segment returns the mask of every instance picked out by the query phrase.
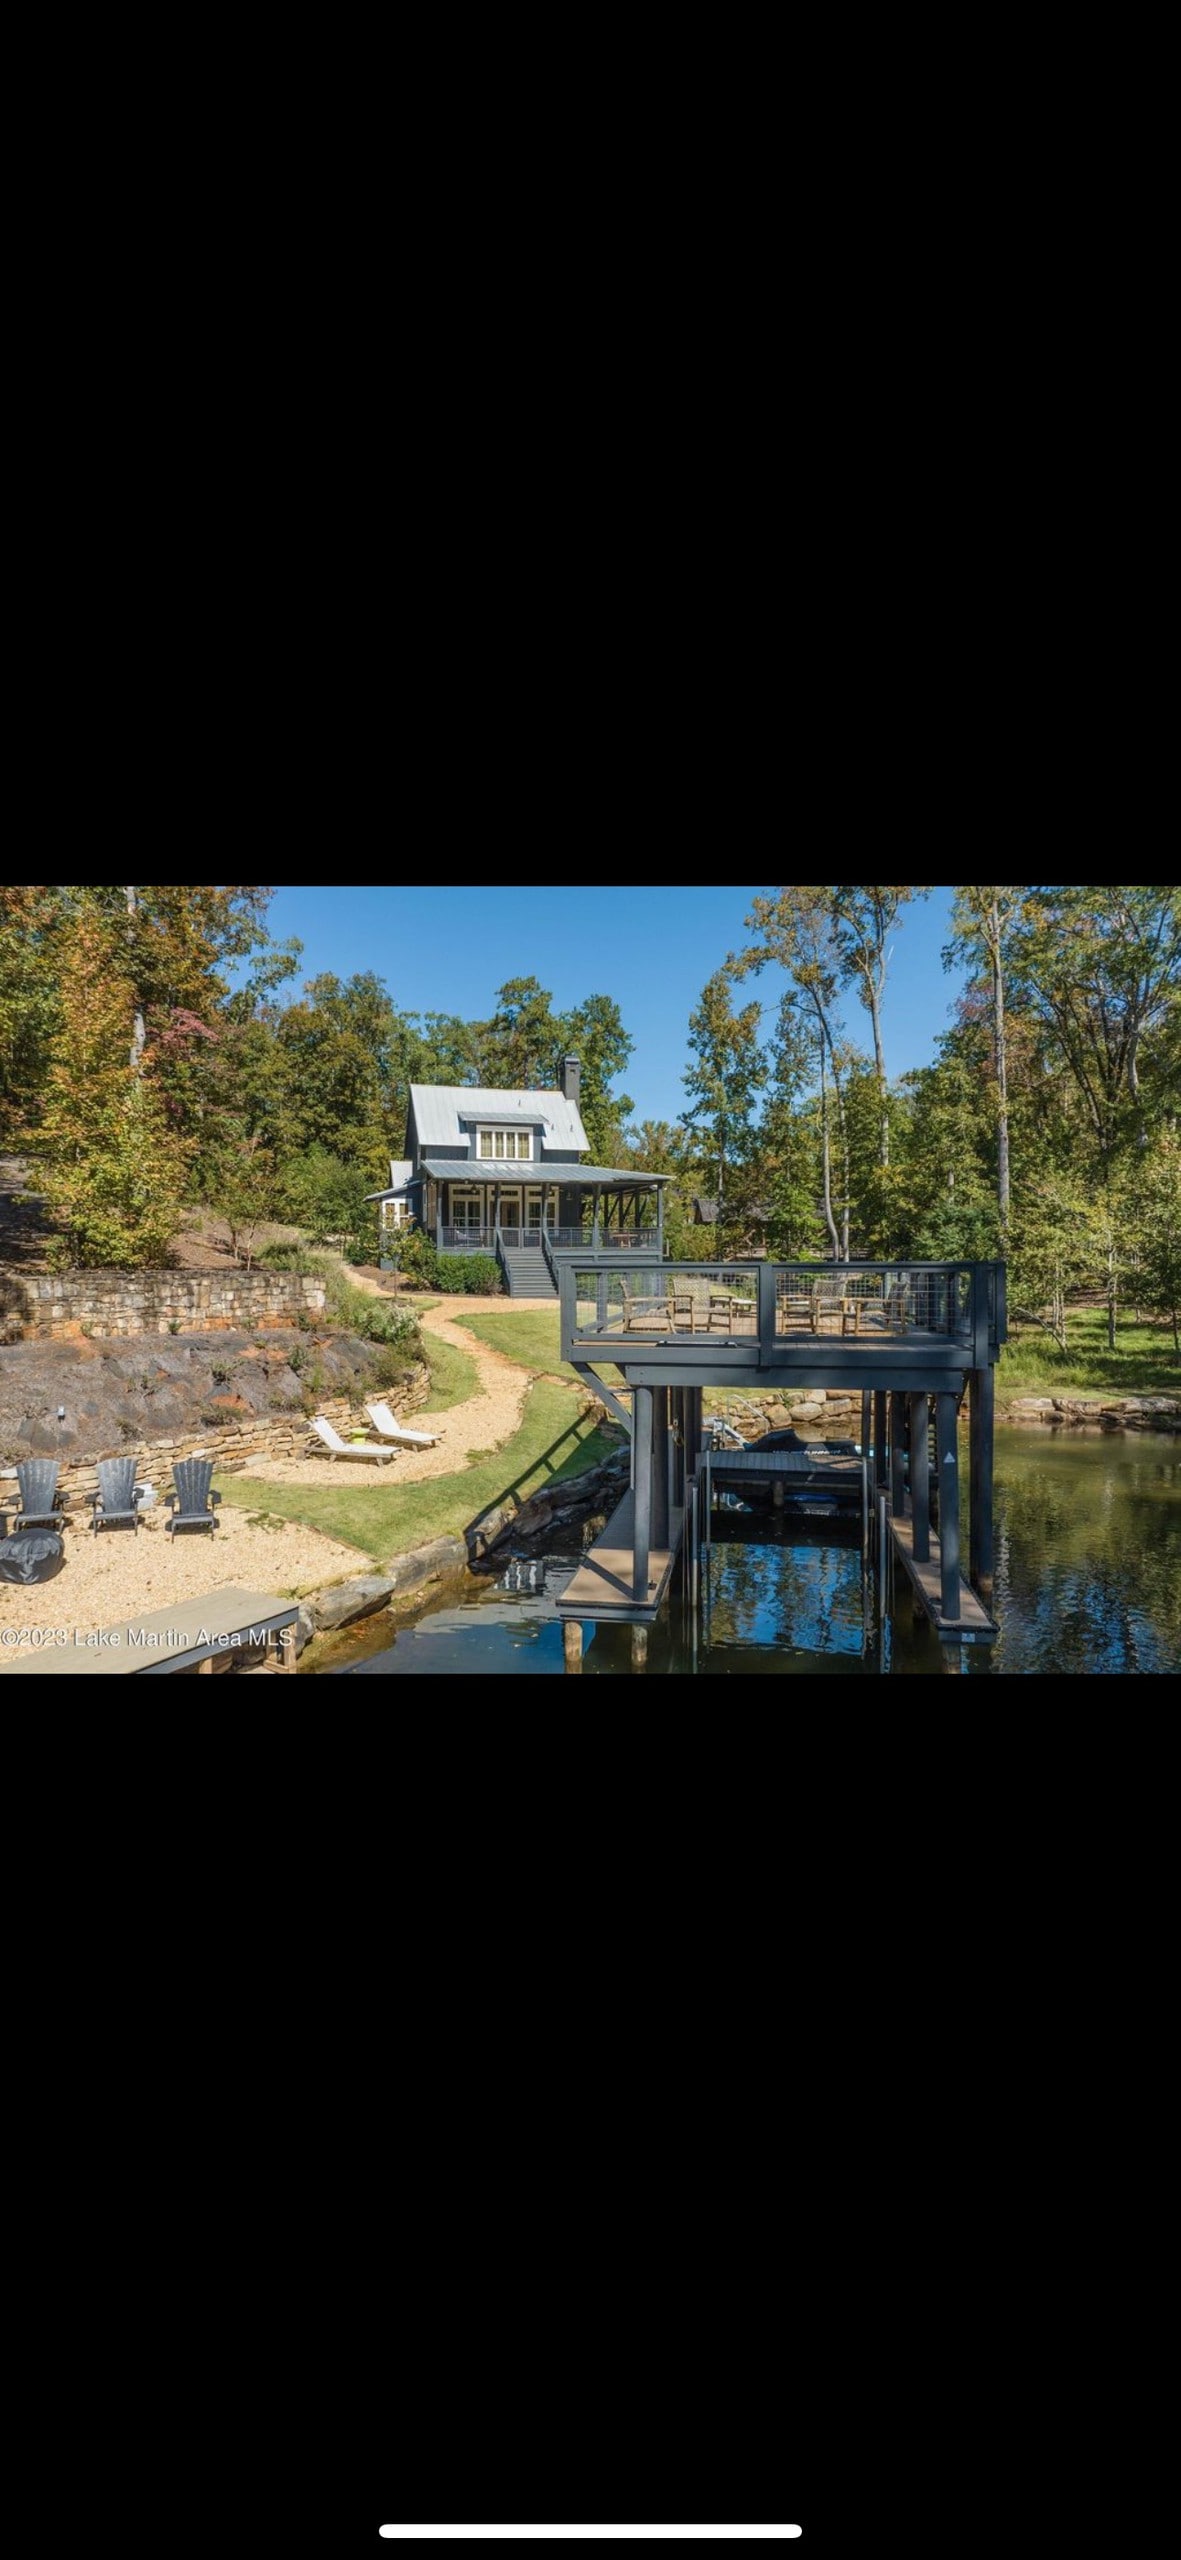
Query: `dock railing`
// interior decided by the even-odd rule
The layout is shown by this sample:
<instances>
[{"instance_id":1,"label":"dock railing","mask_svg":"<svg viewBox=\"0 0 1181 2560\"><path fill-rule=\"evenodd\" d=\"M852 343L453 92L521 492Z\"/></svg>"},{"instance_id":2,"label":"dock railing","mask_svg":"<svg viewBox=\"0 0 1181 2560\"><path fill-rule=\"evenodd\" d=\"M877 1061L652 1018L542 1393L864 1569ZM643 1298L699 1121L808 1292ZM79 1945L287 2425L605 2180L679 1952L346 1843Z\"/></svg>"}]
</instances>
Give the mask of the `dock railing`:
<instances>
[{"instance_id":1,"label":"dock railing","mask_svg":"<svg viewBox=\"0 0 1181 2560\"><path fill-rule=\"evenodd\" d=\"M623 1254L616 1262L554 1262L561 1297L563 1342L585 1357L606 1343L648 1340L678 1346L684 1339L757 1345L763 1363L789 1348L831 1342L953 1343L970 1366L989 1366L1005 1336L1004 1266L998 1263L889 1261L842 1264L805 1262L662 1263L658 1268L630 1269Z\"/></svg>"}]
</instances>

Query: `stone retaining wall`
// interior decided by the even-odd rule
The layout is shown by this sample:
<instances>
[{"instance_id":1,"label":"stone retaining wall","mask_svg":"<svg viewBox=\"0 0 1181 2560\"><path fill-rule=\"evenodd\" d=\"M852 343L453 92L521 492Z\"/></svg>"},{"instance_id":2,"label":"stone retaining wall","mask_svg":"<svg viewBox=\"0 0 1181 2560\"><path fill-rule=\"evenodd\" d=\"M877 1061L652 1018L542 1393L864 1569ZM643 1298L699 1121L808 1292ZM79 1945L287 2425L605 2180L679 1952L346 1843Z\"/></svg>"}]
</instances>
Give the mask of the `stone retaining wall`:
<instances>
[{"instance_id":1,"label":"stone retaining wall","mask_svg":"<svg viewBox=\"0 0 1181 2560\"><path fill-rule=\"evenodd\" d=\"M126 1337L170 1332L249 1331L293 1325L302 1310L312 1317L323 1315L326 1286L321 1278L286 1271L228 1269L224 1272L153 1271L130 1275L118 1271L98 1270L48 1274L0 1268L0 1340Z\"/></svg>"},{"instance_id":2,"label":"stone retaining wall","mask_svg":"<svg viewBox=\"0 0 1181 2560\"><path fill-rule=\"evenodd\" d=\"M1108 1398L1075 1395L1002 1397L998 1389L996 1421L1069 1427L1094 1426L1108 1431L1122 1429L1181 1430L1181 1399L1165 1396ZM749 1438L767 1429L797 1428L802 1435L859 1437L861 1396L838 1391L802 1390L796 1397L741 1397L730 1393L726 1411ZM970 1390L964 1405L965 1415L970 1408Z\"/></svg>"},{"instance_id":3,"label":"stone retaining wall","mask_svg":"<svg viewBox=\"0 0 1181 2560\"><path fill-rule=\"evenodd\" d=\"M173 1460L193 1456L215 1456L220 1473L244 1472L255 1458L303 1457L313 1445L309 1421L301 1412L278 1417L250 1416L242 1422L213 1428L195 1427L191 1432L155 1442L146 1440L125 1450L105 1453L135 1455L138 1480L154 1483L159 1498L171 1484ZM58 1484L75 1512L87 1504L98 1483L95 1462L91 1460L73 1464L61 1463ZM319 1401L316 1409L334 1424L343 1437L358 1426L355 1409L346 1397ZM14 1509L17 1481L14 1468L0 1468L0 1512Z\"/></svg>"}]
</instances>

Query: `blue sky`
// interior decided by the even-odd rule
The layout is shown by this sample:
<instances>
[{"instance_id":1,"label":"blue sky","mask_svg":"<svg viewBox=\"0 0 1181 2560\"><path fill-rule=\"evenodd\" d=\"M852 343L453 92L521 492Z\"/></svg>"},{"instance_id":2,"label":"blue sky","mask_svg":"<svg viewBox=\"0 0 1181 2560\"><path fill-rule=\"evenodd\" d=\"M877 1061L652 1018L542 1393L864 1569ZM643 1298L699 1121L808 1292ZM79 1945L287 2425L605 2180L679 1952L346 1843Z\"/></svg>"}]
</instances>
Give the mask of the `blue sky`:
<instances>
[{"instance_id":1,"label":"blue sky","mask_svg":"<svg viewBox=\"0 0 1181 2560\"><path fill-rule=\"evenodd\" d=\"M598 888L589 881L585 887L279 887L269 919L276 938L299 937L304 944L301 978L327 970L343 977L370 969L383 979L398 1009L482 1018L492 1013L496 991L509 977L533 975L550 991L557 1011L599 992L615 998L635 1049L619 1088L633 1095L637 1119L677 1119L683 1106L689 1016L709 975L747 938L743 920L764 887ZM940 951L949 933L950 888L934 888L927 902L906 909L895 938L883 1013L887 1068L892 1077L932 1062L937 1034L948 1027L960 977L942 970ZM764 1001L769 1025L783 983L779 971L767 970L743 992ZM868 1017L850 996L846 1009L850 1033L868 1050L871 1040Z\"/></svg>"}]
</instances>

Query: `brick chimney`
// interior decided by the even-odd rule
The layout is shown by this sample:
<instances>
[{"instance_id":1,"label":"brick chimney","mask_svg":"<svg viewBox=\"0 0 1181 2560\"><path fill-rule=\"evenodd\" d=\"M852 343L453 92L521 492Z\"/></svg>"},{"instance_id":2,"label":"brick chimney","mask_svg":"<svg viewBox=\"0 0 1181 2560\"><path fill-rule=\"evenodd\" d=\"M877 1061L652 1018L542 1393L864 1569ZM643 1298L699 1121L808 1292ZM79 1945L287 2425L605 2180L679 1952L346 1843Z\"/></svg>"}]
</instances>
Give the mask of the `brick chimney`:
<instances>
[{"instance_id":1,"label":"brick chimney","mask_svg":"<svg viewBox=\"0 0 1181 2560\"><path fill-rule=\"evenodd\" d=\"M580 1102L580 1062L576 1057L566 1056L562 1063L562 1089L563 1097L577 1108Z\"/></svg>"}]
</instances>

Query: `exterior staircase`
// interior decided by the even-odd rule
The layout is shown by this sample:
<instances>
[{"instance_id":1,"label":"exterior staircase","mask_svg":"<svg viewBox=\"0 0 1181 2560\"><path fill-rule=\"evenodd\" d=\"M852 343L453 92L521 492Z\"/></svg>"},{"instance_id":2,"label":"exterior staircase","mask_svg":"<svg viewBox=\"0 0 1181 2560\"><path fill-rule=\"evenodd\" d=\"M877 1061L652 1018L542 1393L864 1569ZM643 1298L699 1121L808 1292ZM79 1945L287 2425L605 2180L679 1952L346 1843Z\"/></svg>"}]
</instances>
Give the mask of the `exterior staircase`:
<instances>
[{"instance_id":1,"label":"exterior staircase","mask_svg":"<svg viewBox=\"0 0 1181 2560\"><path fill-rule=\"evenodd\" d=\"M505 1247L503 1256L509 1293L513 1299L556 1302L558 1291L549 1269L544 1252L538 1247Z\"/></svg>"}]
</instances>

